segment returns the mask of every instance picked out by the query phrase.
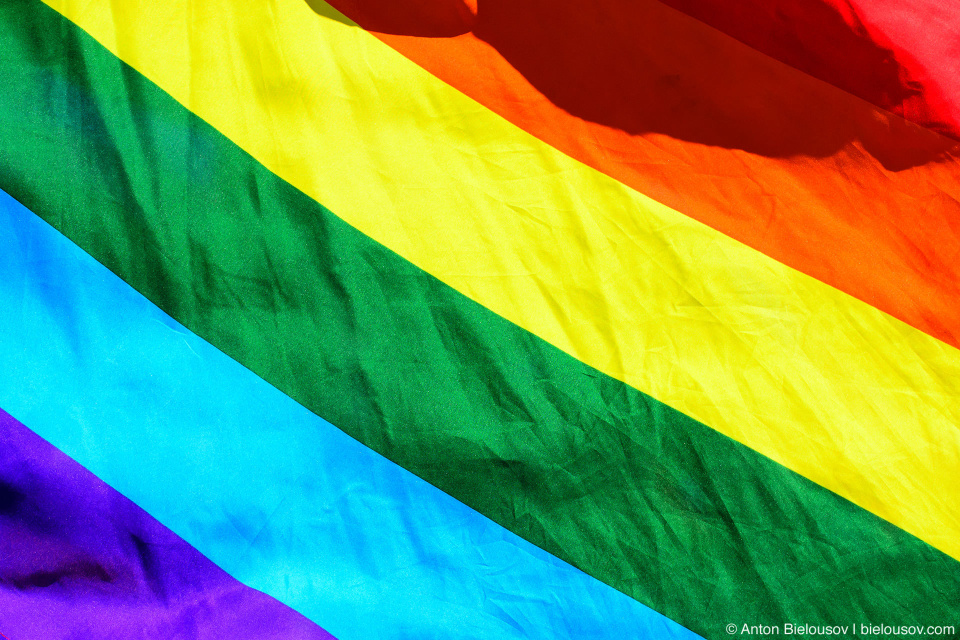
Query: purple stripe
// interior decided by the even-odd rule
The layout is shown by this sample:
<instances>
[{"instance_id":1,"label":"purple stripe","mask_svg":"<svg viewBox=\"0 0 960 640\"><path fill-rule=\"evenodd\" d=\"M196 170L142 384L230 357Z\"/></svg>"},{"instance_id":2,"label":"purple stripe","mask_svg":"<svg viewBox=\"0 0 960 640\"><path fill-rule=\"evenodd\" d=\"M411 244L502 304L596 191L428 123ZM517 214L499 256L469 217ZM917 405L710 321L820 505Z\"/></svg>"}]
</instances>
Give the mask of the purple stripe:
<instances>
[{"instance_id":1,"label":"purple stripe","mask_svg":"<svg viewBox=\"0 0 960 640\"><path fill-rule=\"evenodd\" d=\"M57 639L236 639L319 640L333 637L315 624L273 598L239 583L155 519L0 409L0 632L10 640Z\"/></svg>"}]
</instances>

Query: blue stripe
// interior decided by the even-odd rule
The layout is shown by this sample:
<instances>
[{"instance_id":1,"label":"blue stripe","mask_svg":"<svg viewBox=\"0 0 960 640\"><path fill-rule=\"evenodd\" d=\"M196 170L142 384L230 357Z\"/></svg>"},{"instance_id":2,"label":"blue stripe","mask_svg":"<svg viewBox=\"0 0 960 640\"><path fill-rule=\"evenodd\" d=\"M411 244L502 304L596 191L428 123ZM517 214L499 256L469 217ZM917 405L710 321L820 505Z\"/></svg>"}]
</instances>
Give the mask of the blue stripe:
<instances>
[{"instance_id":1,"label":"blue stripe","mask_svg":"<svg viewBox=\"0 0 960 640\"><path fill-rule=\"evenodd\" d=\"M0 406L128 497L240 581L273 596L345 640L377 638L446 639L455 638L695 638L699 637L632 599L537 548L362 445L307 410L184 328L40 219L0 191Z\"/></svg>"}]
</instances>

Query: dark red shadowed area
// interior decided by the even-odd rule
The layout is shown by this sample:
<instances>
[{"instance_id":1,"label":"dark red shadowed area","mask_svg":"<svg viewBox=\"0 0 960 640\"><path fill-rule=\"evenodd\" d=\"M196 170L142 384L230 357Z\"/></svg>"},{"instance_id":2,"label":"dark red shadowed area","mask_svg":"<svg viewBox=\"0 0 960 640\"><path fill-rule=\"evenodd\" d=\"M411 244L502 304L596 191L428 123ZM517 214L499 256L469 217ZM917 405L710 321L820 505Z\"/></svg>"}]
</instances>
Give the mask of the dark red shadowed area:
<instances>
[{"instance_id":1,"label":"dark red shadowed area","mask_svg":"<svg viewBox=\"0 0 960 640\"><path fill-rule=\"evenodd\" d=\"M909 47L920 31L933 40L942 40L944 55L949 51L949 42L960 43L954 25L960 24L960 5L954 8L949 20L923 25L910 14L921 7L899 1L879 0L659 0L711 26L772 57L907 119L959 139L960 125L951 113L950 101L941 88L944 78L935 78L928 72L942 66L943 60L931 59L921 51L911 51ZM900 19L874 21L875 17L892 12L901 14Z\"/></svg>"}]
</instances>

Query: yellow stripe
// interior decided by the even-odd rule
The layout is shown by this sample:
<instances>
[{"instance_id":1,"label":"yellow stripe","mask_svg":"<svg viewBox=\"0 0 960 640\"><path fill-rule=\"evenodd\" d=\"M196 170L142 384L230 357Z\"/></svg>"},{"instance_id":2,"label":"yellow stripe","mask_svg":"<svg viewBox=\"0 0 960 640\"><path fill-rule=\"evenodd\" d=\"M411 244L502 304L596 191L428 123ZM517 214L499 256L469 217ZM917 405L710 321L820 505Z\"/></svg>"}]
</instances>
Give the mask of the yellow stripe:
<instances>
[{"instance_id":1,"label":"yellow stripe","mask_svg":"<svg viewBox=\"0 0 960 640\"><path fill-rule=\"evenodd\" d=\"M557 152L436 79L333 11L319 17L301 0L114 0L48 0L50 4L270 168L365 233L477 301L587 363L622 380L772 458L960 559L960 352L843 293L795 271Z\"/></svg>"}]
</instances>

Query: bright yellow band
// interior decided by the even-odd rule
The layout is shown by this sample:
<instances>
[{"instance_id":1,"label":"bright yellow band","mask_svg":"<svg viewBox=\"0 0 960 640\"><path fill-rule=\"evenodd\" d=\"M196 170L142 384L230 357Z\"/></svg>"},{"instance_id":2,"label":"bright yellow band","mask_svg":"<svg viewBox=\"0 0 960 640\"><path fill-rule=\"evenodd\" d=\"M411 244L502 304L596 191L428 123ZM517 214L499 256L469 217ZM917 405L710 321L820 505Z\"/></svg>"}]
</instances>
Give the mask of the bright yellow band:
<instances>
[{"instance_id":1,"label":"bright yellow band","mask_svg":"<svg viewBox=\"0 0 960 640\"><path fill-rule=\"evenodd\" d=\"M785 266L557 152L445 84L331 10L321 17L301 0L47 0L54 7L268 167L363 232L480 303L580 359L766 455L960 559L960 352L849 296Z\"/></svg>"}]
</instances>

